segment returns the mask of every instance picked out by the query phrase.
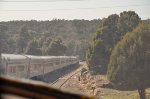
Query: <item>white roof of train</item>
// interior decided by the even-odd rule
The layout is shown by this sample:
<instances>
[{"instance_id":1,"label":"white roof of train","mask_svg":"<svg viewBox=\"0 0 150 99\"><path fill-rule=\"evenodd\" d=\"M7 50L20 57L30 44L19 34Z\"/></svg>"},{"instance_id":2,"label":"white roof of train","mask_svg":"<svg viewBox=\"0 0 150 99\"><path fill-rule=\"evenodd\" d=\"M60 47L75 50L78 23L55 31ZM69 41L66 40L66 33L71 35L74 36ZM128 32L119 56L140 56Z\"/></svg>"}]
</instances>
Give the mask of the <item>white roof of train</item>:
<instances>
[{"instance_id":1,"label":"white roof of train","mask_svg":"<svg viewBox=\"0 0 150 99\"><path fill-rule=\"evenodd\" d=\"M50 58L48 59L57 58L77 58L74 56L40 56L28 55L14 54L2 54L2 58L9 59L26 59L28 57L34 59L41 59L41 58L45 59Z\"/></svg>"},{"instance_id":2,"label":"white roof of train","mask_svg":"<svg viewBox=\"0 0 150 99\"><path fill-rule=\"evenodd\" d=\"M14 59L26 59L27 57L23 55L15 54L2 54L2 59L4 58L7 59L11 59L9 60Z\"/></svg>"}]
</instances>

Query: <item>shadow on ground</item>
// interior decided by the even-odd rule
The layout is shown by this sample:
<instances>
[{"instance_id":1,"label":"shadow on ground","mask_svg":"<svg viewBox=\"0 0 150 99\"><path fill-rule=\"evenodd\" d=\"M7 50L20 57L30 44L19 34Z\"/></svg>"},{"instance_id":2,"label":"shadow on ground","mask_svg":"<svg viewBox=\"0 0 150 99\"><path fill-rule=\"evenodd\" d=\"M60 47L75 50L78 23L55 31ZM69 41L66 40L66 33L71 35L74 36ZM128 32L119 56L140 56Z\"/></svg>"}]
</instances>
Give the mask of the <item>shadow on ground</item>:
<instances>
[{"instance_id":1,"label":"shadow on ground","mask_svg":"<svg viewBox=\"0 0 150 99\"><path fill-rule=\"evenodd\" d=\"M42 81L47 83L51 83L55 81L59 78L71 72L79 67L79 64L72 64L74 65L70 65L60 69L55 70L44 75L42 75L30 78L33 80Z\"/></svg>"}]
</instances>

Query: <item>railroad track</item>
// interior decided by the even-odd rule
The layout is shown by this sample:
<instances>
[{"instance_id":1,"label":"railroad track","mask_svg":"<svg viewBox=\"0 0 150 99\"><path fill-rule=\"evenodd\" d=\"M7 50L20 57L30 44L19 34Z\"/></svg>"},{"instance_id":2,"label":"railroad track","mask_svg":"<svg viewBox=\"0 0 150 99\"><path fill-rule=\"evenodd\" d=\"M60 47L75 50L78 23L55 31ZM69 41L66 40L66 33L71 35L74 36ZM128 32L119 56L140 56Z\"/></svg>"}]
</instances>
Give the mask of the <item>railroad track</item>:
<instances>
[{"instance_id":1,"label":"railroad track","mask_svg":"<svg viewBox=\"0 0 150 99\"><path fill-rule=\"evenodd\" d=\"M50 85L55 87L59 89L61 89L61 88L66 82L67 84L67 80L68 81L77 74L81 71L84 66L85 65L81 66L76 70L73 72L69 74L67 74L58 79L52 83Z\"/></svg>"},{"instance_id":2,"label":"railroad track","mask_svg":"<svg viewBox=\"0 0 150 99\"><path fill-rule=\"evenodd\" d=\"M80 72L81 70L81 69L77 71L70 75L66 75L58 79L51 84L50 85L55 87L61 89L62 86L74 76Z\"/></svg>"}]
</instances>

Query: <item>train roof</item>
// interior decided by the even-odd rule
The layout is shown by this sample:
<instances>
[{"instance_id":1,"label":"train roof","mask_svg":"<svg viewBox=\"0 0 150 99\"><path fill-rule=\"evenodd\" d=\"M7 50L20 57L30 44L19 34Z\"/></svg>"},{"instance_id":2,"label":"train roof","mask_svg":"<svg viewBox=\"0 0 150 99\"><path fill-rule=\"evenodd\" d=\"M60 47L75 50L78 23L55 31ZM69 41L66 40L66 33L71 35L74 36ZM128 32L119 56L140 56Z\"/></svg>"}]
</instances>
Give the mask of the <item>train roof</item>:
<instances>
[{"instance_id":1,"label":"train roof","mask_svg":"<svg viewBox=\"0 0 150 99\"><path fill-rule=\"evenodd\" d=\"M15 59L19 59L18 60L29 58L34 59L42 59L40 58L47 59L51 59L64 58L77 58L74 56L40 56L28 55L14 54L8 54L2 53L2 60L3 58L8 59L13 59L11 60Z\"/></svg>"},{"instance_id":2,"label":"train roof","mask_svg":"<svg viewBox=\"0 0 150 99\"><path fill-rule=\"evenodd\" d=\"M15 54L2 54L2 59L11 59L9 60L18 59L16 60L26 59L27 57L23 55Z\"/></svg>"}]
</instances>

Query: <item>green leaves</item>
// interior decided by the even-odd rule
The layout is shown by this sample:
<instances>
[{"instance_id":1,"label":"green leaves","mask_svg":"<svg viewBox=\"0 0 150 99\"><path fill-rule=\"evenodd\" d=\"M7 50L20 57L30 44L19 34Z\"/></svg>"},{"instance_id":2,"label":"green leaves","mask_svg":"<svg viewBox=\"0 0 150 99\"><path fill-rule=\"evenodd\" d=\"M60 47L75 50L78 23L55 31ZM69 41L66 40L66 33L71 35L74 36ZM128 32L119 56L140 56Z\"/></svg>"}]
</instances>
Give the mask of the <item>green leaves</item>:
<instances>
[{"instance_id":1,"label":"green leaves","mask_svg":"<svg viewBox=\"0 0 150 99\"><path fill-rule=\"evenodd\" d=\"M26 49L26 53L25 51L26 54L35 55L42 55L42 53L37 41L35 40L33 40L29 42L27 48Z\"/></svg>"},{"instance_id":2,"label":"green leaves","mask_svg":"<svg viewBox=\"0 0 150 99\"><path fill-rule=\"evenodd\" d=\"M16 52L20 53L24 53L26 49L26 47L28 43L27 43L29 39L29 35L28 30L26 26L25 26L21 27L21 28L18 35L17 42L18 51Z\"/></svg>"},{"instance_id":3,"label":"green leaves","mask_svg":"<svg viewBox=\"0 0 150 99\"><path fill-rule=\"evenodd\" d=\"M140 19L137 14L133 11L127 11L129 12L123 11L125 12L120 13L120 16L116 14L113 14L102 20L102 24L100 26L97 30L96 34L91 45L91 47L92 51L88 52L87 58L87 62L89 66L95 68L93 71L96 70L99 72L97 73L102 73L102 72L106 73L107 72L107 68L108 66L109 60L111 53L112 50L117 43L117 42L121 40L122 38L126 33L127 32L132 30L139 24L140 20ZM102 70L97 70L99 68L100 65L101 69Z\"/></svg>"},{"instance_id":4,"label":"green leaves","mask_svg":"<svg viewBox=\"0 0 150 99\"><path fill-rule=\"evenodd\" d=\"M30 42L35 41L38 43L38 49L42 51L42 54L40 55L48 55L47 53L48 49L51 49L50 45L54 38L61 38L61 39L63 43L61 44L67 47L67 50L65 50L65 54L68 55L79 55L79 57L81 60L85 60L85 54L88 47L88 43L92 41L92 33L95 32L96 29L101 21L100 19L90 20L67 20L61 19L63 20L57 19L53 19L55 20L47 21L38 21L34 20L28 21L16 21L0 22L1 25L2 23L2 29L0 25L0 28L5 32L0 32L0 34L1 36L2 34L4 39L4 33L6 35L5 38L5 40L3 39L3 47L2 52L5 53L16 53L20 54L24 53L28 53L32 52L31 49L37 48ZM74 44L71 44L71 42L74 42ZM33 47L30 46L33 45Z\"/></svg>"},{"instance_id":5,"label":"green leaves","mask_svg":"<svg viewBox=\"0 0 150 99\"><path fill-rule=\"evenodd\" d=\"M147 24L141 23L138 27L131 32L128 32L118 44L117 42L117 44L112 52L110 59L107 75L108 75L108 79L116 85L120 84L118 83L122 83L120 86L124 87L123 83L127 83L125 85L126 88L138 88L139 85L146 86L148 86L150 83L147 81L150 81L149 74L150 76L150 68L149 64L150 62L147 60L150 60L150 54L147 53L147 51L150 51L150 46L147 46L150 44L150 40L147 39L150 38L150 26Z\"/></svg>"},{"instance_id":6,"label":"green leaves","mask_svg":"<svg viewBox=\"0 0 150 99\"><path fill-rule=\"evenodd\" d=\"M49 55L58 56L65 55L66 47L63 43L61 39L57 38L53 39L52 41L46 50L47 54Z\"/></svg>"}]
</instances>

